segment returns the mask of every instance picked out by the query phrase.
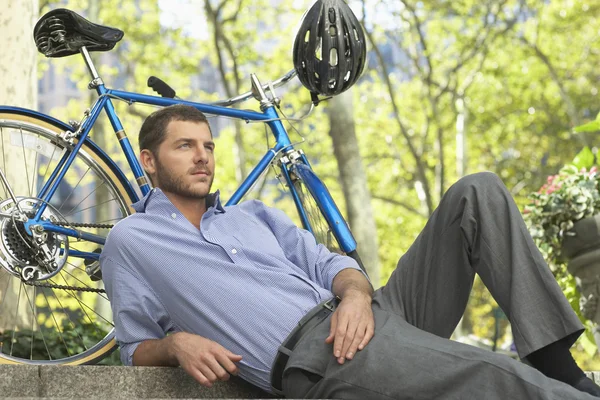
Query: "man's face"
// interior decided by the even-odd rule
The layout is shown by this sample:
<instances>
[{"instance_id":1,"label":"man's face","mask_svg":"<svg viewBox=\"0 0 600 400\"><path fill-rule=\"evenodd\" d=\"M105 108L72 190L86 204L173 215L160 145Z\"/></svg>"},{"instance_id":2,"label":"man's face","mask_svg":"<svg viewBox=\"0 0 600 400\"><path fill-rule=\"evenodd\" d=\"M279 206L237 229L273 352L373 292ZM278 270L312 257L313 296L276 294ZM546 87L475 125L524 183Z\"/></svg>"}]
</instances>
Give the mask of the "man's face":
<instances>
[{"instance_id":1,"label":"man's face","mask_svg":"<svg viewBox=\"0 0 600 400\"><path fill-rule=\"evenodd\" d=\"M186 198L203 199L209 194L214 177L215 162L214 157L214 143L208 125L204 123L185 121L171 121L167 127L166 137L159 147L158 154L155 158L154 171L147 171L154 174L156 186L169 193Z\"/></svg>"}]
</instances>

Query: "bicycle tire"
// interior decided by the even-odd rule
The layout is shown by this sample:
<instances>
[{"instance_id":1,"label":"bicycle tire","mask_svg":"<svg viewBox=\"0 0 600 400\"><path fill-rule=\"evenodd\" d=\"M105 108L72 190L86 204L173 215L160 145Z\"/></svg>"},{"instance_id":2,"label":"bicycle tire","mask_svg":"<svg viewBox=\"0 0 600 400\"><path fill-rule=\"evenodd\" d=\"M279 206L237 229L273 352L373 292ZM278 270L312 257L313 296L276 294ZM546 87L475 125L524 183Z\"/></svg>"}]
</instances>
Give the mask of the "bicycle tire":
<instances>
[{"instance_id":1,"label":"bicycle tire","mask_svg":"<svg viewBox=\"0 0 600 400\"><path fill-rule=\"evenodd\" d=\"M7 283L2 282L0 289L0 307L8 307L5 298L9 295L11 284L19 287L13 329L7 329L7 325L0 326L0 364L48 364L75 365L96 363L111 353L116 347L112 314L95 315L100 309L109 310L108 298L53 288L25 289L26 296L21 295L24 285L8 265L9 257L3 252L0 256L3 261L0 271ZM132 186L115 172L115 166L109 164L97 148L86 142L82 146L74 162L61 183L72 189L68 196L55 194L50 203L59 215L69 222L88 222L86 218L96 218L100 215L116 216L115 221L134 213L130 206L134 202ZM29 193L15 193L17 198L32 197L47 178L51 165L57 161L55 151L63 152L69 145L58 137L65 129L66 125L33 112L5 110L0 110L0 142L3 162L0 166L7 174L7 166L12 167L10 156L15 157L19 151L15 145L14 153L7 153L5 148L20 139ZM48 280L54 285L67 283L72 286L103 288L102 280L94 282L86 278L82 260L69 257L64 267L56 277L56 281ZM0 237L4 243L16 240L14 236L15 227L4 221L1 225ZM31 320L29 328L17 321L20 316L19 302L26 298L30 311L24 311ZM22 352L15 354L17 339L22 340L16 349L28 345L32 348L28 357ZM50 338L62 343L66 349L49 349ZM84 251L90 251L95 245L78 241L76 245ZM69 208L77 201L71 198L84 198L67 213L62 212L66 203ZM40 338L47 353L47 359L42 358L43 349L34 353L34 347L41 347ZM100 192L105 192L112 196L106 203L99 203L103 198ZM89 207L91 194L100 199L97 204ZM0 183L0 192L5 196L4 202L10 203L10 199ZM27 163L28 159L35 160L30 175ZM47 159L47 164L42 180L42 162ZM7 330L10 334L10 352L4 341L8 339ZM86 171L79 177L77 172L87 167ZM78 181L74 187L71 172ZM53 203L55 199L63 204L59 206ZM27 293L29 289L32 293L33 302ZM97 225L101 221L89 221ZM5 165L8 155L9 165ZM51 310L55 307L60 313ZM2 249L11 249L9 245Z\"/></svg>"}]
</instances>

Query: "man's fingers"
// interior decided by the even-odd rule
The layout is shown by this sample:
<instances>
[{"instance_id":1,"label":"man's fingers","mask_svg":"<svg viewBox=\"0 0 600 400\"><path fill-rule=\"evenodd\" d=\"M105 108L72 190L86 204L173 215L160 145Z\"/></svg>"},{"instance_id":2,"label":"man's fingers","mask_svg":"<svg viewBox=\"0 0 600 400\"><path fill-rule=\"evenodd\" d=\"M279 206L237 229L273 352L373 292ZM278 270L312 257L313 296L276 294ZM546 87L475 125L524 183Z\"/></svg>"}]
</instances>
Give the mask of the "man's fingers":
<instances>
[{"instance_id":1,"label":"man's fingers","mask_svg":"<svg viewBox=\"0 0 600 400\"><path fill-rule=\"evenodd\" d=\"M331 319L330 326L330 333L328 337L326 338L325 342L329 344L332 343L335 337L335 333L337 326L337 312L334 312Z\"/></svg>"},{"instance_id":2,"label":"man's fingers","mask_svg":"<svg viewBox=\"0 0 600 400\"><path fill-rule=\"evenodd\" d=\"M348 320L345 318L339 318L336 328L335 333L334 344L333 349L334 347L334 356L339 359L342 358L342 347L346 336L348 325Z\"/></svg>"},{"instance_id":3,"label":"man's fingers","mask_svg":"<svg viewBox=\"0 0 600 400\"><path fill-rule=\"evenodd\" d=\"M197 367L204 377L210 382L211 386L217 379L217 377L210 366L210 365L205 362L198 365Z\"/></svg>"},{"instance_id":4,"label":"man's fingers","mask_svg":"<svg viewBox=\"0 0 600 400\"><path fill-rule=\"evenodd\" d=\"M370 341L373 338L374 334L374 325L372 322L367 325L367 327L364 338L358 346L358 350L362 350Z\"/></svg>"},{"instance_id":5,"label":"man's fingers","mask_svg":"<svg viewBox=\"0 0 600 400\"><path fill-rule=\"evenodd\" d=\"M360 325L355 320L350 320L348 325L344 342L342 346L341 356L348 359L347 355L350 351L351 348L355 341L355 337L357 336ZM361 334L361 339L364 332L364 328ZM353 350L353 355L357 350ZM358 343L355 345L358 346Z\"/></svg>"},{"instance_id":6,"label":"man's fingers","mask_svg":"<svg viewBox=\"0 0 600 400\"><path fill-rule=\"evenodd\" d=\"M218 358L216 358L209 360L206 363L207 367L211 370L212 374L214 374L216 380L227 381L230 377L230 376L223 366L222 366L219 361ZM209 377L207 374L207 378Z\"/></svg>"},{"instance_id":7,"label":"man's fingers","mask_svg":"<svg viewBox=\"0 0 600 400\"><path fill-rule=\"evenodd\" d=\"M212 383L199 369L195 368L190 368L192 369L187 369L186 372L192 376L195 380L201 384L201 385L209 388L212 387Z\"/></svg>"},{"instance_id":8,"label":"man's fingers","mask_svg":"<svg viewBox=\"0 0 600 400\"><path fill-rule=\"evenodd\" d=\"M357 328L351 342L348 347L343 353L348 360L352 359L356 353L360 344L364 338L367 326L367 324L363 322Z\"/></svg>"},{"instance_id":9,"label":"man's fingers","mask_svg":"<svg viewBox=\"0 0 600 400\"><path fill-rule=\"evenodd\" d=\"M230 352L226 352L228 353L218 354L216 357L219 364L228 372L233 375L238 375L238 368L234 362L241 360L241 356L233 355L236 356L232 359Z\"/></svg>"},{"instance_id":10,"label":"man's fingers","mask_svg":"<svg viewBox=\"0 0 600 400\"><path fill-rule=\"evenodd\" d=\"M224 348L223 347L224 353L230 360L234 362L238 362L242 360L242 356L234 353Z\"/></svg>"}]
</instances>

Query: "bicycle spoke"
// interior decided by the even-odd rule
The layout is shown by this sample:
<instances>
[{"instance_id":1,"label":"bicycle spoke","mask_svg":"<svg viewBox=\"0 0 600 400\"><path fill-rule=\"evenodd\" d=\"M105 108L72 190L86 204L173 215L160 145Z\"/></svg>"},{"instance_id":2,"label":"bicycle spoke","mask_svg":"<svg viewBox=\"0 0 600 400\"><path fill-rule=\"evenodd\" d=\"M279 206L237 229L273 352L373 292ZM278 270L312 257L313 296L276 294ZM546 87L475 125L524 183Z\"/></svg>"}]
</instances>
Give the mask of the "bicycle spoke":
<instances>
[{"instance_id":1,"label":"bicycle spoke","mask_svg":"<svg viewBox=\"0 0 600 400\"><path fill-rule=\"evenodd\" d=\"M37 171L37 167L38 159L39 156L36 152L34 160L34 164L32 176L30 192L30 197L33 196L34 190L35 189L34 186L36 186Z\"/></svg>"},{"instance_id":2,"label":"bicycle spoke","mask_svg":"<svg viewBox=\"0 0 600 400\"><path fill-rule=\"evenodd\" d=\"M116 199L115 198L111 198L111 199L96 205L85 208L73 213L69 214L63 214L64 217L67 217L75 215L81 212L95 208L103 205L108 203L112 201L116 201Z\"/></svg>"},{"instance_id":3,"label":"bicycle spoke","mask_svg":"<svg viewBox=\"0 0 600 400\"><path fill-rule=\"evenodd\" d=\"M76 209L82 203L95 192L95 191L106 183L104 180L100 185L98 185L83 199L74 207L66 214L69 214Z\"/></svg>"},{"instance_id":4,"label":"bicycle spoke","mask_svg":"<svg viewBox=\"0 0 600 400\"><path fill-rule=\"evenodd\" d=\"M20 128L20 133L22 145L23 154L25 167L25 171L27 179L27 185L28 189L30 187L30 183L29 174L27 168L27 162L25 149L23 135L22 128ZM29 197L31 197L31 190L29 193Z\"/></svg>"},{"instance_id":5,"label":"bicycle spoke","mask_svg":"<svg viewBox=\"0 0 600 400\"><path fill-rule=\"evenodd\" d=\"M71 356L70 352L66 343L64 339L62 330L61 330L59 325L54 314L54 312L50 311L50 315L51 315L58 332L61 340L65 346L65 348L69 357ZM49 309L51 309L48 299L44 291L42 289L42 294L43 294Z\"/></svg>"},{"instance_id":6,"label":"bicycle spoke","mask_svg":"<svg viewBox=\"0 0 600 400\"><path fill-rule=\"evenodd\" d=\"M70 262L68 262L66 263L74 268L87 273L85 270L85 269ZM73 246L71 246L71 249L77 251L82 251L80 250L79 250Z\"/></svg>"},{"instance_id":7,"label":"bicycle spoke","mask_svg":"<svg viewBox=\"0 0 600 400\"><path fill-rule=\"evenodd\" d=\"M56 151L57 147L54 147L53 151L45 170L42 182L46 182L48 172L49 172L50 165L52 164L53 158Z\"/></svg>"},{"instance_id":8,"label":"bicycle spoke","mask_svg":"<svg viewBox=\"0 0 600 400\"><path fill-rule=\"evenodd\" d=\"M2 151L3 157L3 166L5 172L6 170L6 157L4 149L4 132L2 128L0 128L1 142ZM4 188L5 194L6 195L8 195L6 188Z\"/></svg>"},{"instance_id":9,"label":"bicycle spoke","mask_svg":"<svg viewBox=\"0 0 600 400\"><path fill-rule=\"evenodd\" d=\"M24 283L20 282L19 290L15 312L14 321L14 326L12 334L11 343L10 354L12 357L14 344L15 342L15 338L17 327L17 317L19 309L20 297L23 284Z\"/></svg>"},{"instance_id":10,"label":"bicycle spoke","mask_svg":"<svg viewBox=\"0 0 600 400\"><path fill-rule=\"evenodd\" d=\"M32 313L31 332L32 330L30 349L30 360L33 360L33 347L35 338L34 337L35 327L36 323L35 318L37 314L36 313L34 307L36 305L32 305L28 295L26 291L26 294L28 302L32 308ZM33 297L35 300L36 292L37 287L34 287L34 293Z\"/></svg>"},{"instance_id":11,"label":"bicycle spoke","mask_svg":"<svg viewBox=\"0 0 600 400\"><path fill-rule=\"evenodd\" d=\"M83 339L77 330L77 326L73 323L69 314L62 305L59 298L58 297L54 291L53 289L52 292L59 305L67 317L77 335L81 340L83 346L87 351L87 347Z\"/></svg>"},{"instance_id":12,"label":"bicycle spoke","mask_svg":"<svg viewBox=\"0 0 600 400\"><path fill-rule=\"evenodd\" d=\"M13 278L14 277L7 272L5 273L8 274L7 279L7 284L5 289L3 293L2 303L0 303L1 304L6 304L5 302L6 296L8 292L8 288L9 288L11 282L11 278ZM2 312L4 311L4 306L0 311L0 316L2 316Z\"/></svg>"},{"instance_id":13,"label":"bicycle spoke","mask_svg":"<svg viewBox=\"0 0 600 400\"><path fill-rule=\"evenodd\" d=\"M70 273L65 269L61 270L63 271L86 287L87 288L94 289L96 289L91 287L72 274ZM98 296L108 301L109 301L108 298L103 296L102 294L98 293Z\"/></svg>"},{"instance_id":14,"label":"bicycle spoke","mask_svg":"<svg viewBox=\"0 0 600 400\"><path fill-rule=\"evenodd\" d=\"M65 199L61 205L58 209L59 211L61 210L63 206L75 191L81 182L85 177L90 170L91 169L89 166L88 168L84 174L81 177L77 183L72 189L68 196Z\"/></svg>"},{"instance_id":15,"label":"bicycle spoke","mask_svg":"<svg viewBox=\"0 0 600 400\"><path fill-rule=\"evenodd\" d=\"M84 303L81 304L91 311L99 317L105 321L111 326L114 327L114 323L108 320L98 313L92 308L86 304ZM64 292L72 297L77 298L77 297L65 290ZM56 283L52 280L49 279L48 281L53 284L55 285L58 283Z\"/></svg>"},{"instance_id":16,"label":"bicycle spoke","mask_svg":"<svg viewBox=\"0 0 600 400\"><path fill-rule=\"evenodd\" d=\"M85 309L83 309L83 305L80 300L77 296L73 296L82 308L81 307L82 311L83 312L90 322L90 324L92 324L98 333L103 334L98 328L89 315ZM61 271L59 274L67 286L68 286L68 283Z\"/></svg>"},{"instance_id":17,"label":"bicycle spoke","mask_svg":"<svg viewBox=\"0 0 600 400\"><path fill-rule=\"evenodd\" d=\"M35 300L37 295L36 292L36 287L34 287L34 295L33 297L34 301L32 305L32 303L28 296L26 291L27 298L33 314L32 320L34 319L37 314L34 309L35 305ZM39 330L42 337L43 342L47 352L50 360L52 360L52 356L50 352L41 326ZM33 326L32 329L32 336L31 349L30 358L32 361L33 357L33 341L34 335Z\"/></svg>"}]
</instances>

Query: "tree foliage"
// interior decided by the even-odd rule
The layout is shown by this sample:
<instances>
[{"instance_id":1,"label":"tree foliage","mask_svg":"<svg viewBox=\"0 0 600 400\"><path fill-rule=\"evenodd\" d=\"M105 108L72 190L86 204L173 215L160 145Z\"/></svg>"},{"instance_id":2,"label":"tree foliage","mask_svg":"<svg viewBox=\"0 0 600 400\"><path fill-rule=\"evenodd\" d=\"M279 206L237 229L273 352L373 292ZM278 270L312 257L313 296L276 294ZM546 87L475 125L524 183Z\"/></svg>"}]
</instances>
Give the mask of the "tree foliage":
<instances>
[{"instance_id":1,"label":"tree foliage","mask_svg":"<svg viewBox=\"0 0 600 400\"><path fill-rule=\"evenodd\" d=\"M596 146L597 138L593 132L573 133L571 128L594 117L600 108L598 100L599 20L600 4L582 0L456 0L364 0L349 2L366 27L370 50L367 71L353 90L356 129L361 155L366 167L378 231L382 283L386 281L400 256L406 251L450 185L465 173L489 170L498 173L521 206L527 194L537 189L584 145ZM264 81L278 77L292 67L291 50L294 30L307 4L258 0L205 0L201 2L137 2L105 0L100 8L99 23L122 28L127 35L113 53L118 61L101 65L100 72L109 86L149 93L145 80L155 74L170 83L182 98L212 100L249 89L249 74L254 71ZM267 148L264 126L253 124L237 126L226 120L220 120L217 142L218 171L215 186L221 188L226 199ZM310 161L338 200L342 198L326 113L319 106L308 119L288 125L293 141L301 141ZM488 297L477 283L474 317L470 324L478 335L491 337L492 321ZM260 181L252 194L293 213L293 206L283 195L283 189L273 174ZM310 96L295 81L283 93L282 112L291 116L304 114ZM117 102L117 109L134 143L142 118L153 110ZM89 79L80 59L73 57L48 61L72 74L83 92ZM62 119L77 118L87 106L75 98L68 106L53 113ZM195 14L193 18L161 24L161 16L179 6ZM85 15L90 3L85 0L69 0L66 6ZM112 153L118 158L117 140L110 140ZM51 0L44 5L41 14L59 3ZM456 148L467 148L464 157ZM242 107L255 108L250 102ZM93 136L111 133L93 132Z\"/></svg>"}]
</instances>

